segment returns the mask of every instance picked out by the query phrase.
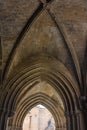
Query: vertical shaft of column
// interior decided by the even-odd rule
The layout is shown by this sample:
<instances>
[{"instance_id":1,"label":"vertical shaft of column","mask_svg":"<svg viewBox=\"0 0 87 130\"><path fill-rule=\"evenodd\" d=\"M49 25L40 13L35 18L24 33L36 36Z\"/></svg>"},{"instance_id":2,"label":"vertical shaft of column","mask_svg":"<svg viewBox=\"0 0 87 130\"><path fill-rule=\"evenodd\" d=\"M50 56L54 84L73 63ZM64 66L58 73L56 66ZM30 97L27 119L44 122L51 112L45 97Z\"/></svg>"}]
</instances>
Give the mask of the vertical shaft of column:
<instances>
[{"instance_id":1,"label":"vertical shaft of column","mask_svg":"<svg viewBox=\"0 0 87 130\"><path fill-rule=\"evenodd\" d=\"M67 130L77 130L77 129L76 116L74 112L72 112L68 114L68 112L66 116L67 122Z\"/></svg>"},{"instance_id":2,"label":"vertical shaft of column","mask_svg":"<svg viewBox=\"0 0 87 130\"><path fill-rule=\"evenodd\" d=\"M65 113L66 121L66 130L70 130L71 125L71 121L69 112L67 112Z\"/></svg>"},{"instance_id":3,"label":"vertical shaft of column","mask_svg":"<svg viewBox=\"0 0 87 130\"><path fill-rule=\"evenodd\" d=\"M73 130L77 130L77 122L75 112L72 112L72 116L73 126Z\"/></svg>"},{"instance_id":4,"label":"vertical shaft of column","mask_svg":"<svg viewBox=\"0 0 87 130\"><path fill-rule=\"evenodd\" d=\"M79 128L79 130L86 130L85 125L83 114L83 112L80 112L78 115Z\"/></svg>"},{"instance_id":5,"label":"vertical shaft of column","mask_svg":"<svg viewBox=\"0 0 87 130\"><path fill-rule=\"evenodd\" d=\"M1 114L0 121L0 130L6 130L7 124L7 122L8 112L4 110L3 109Z\"/></svg>"},{"instance_id":6,"label":"vertical shaft of column","mask_svg":"<svg viewBox=\"0 0 87 130\"><path fill-rule=\"evenodd\" d=\"M72 122L72 130L85 130L84 124L84 120L83 115L81 111L76 111L71 114ZM71 129L70 128L70 130L71 130Z\"/></svg>"}]
</instances>

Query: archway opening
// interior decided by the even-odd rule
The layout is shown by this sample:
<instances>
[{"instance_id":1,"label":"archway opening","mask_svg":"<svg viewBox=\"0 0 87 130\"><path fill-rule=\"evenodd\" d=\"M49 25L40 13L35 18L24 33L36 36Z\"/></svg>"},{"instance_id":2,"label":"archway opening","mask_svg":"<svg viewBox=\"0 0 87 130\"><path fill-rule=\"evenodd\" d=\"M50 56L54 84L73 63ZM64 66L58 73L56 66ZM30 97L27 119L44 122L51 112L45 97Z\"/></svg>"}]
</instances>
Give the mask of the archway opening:
<instances>
[{"instance_id":1,"label":"archway opening","mask_svg":"<svg viewBox=\"0 0 87 130\"><path fill-rule=\"evenodd\" d=\"M36 106L29 111L26 116L23 123L23 130L55 130L55 121L53 116L48 109L44 106L40 104Z\"/></svg>"}]
</instances>

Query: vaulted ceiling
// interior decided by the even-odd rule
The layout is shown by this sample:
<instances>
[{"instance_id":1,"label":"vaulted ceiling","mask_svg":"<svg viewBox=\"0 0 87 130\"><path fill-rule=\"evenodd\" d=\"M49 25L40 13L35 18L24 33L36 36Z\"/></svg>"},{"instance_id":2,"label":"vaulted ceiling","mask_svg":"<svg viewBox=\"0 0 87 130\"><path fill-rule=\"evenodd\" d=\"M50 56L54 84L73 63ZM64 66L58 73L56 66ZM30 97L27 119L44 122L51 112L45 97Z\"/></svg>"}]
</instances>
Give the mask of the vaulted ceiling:
<instances>
[{"instance_id":1,"label":"vaulted ceiling","mask_svg":"<svg viewBox=\"0 0 87 130\"><path fill-rule=\"evenodd\" d=\"M20 72L22 73L21 69L22 70L29 66L34 69L34 61L37 65L38 66L43 67L47 69L47 71L52 69L55 68L55 72L58 69L60 73L65 75L65 77L69 77L72 82L72 84L75 83L75 89L78 93L78 95L86 95L87 74L87 1L85 0L6 0L2 1L0 1L0 65L1 83L3 84L11 80L16 75ZM42 75L43 74L40 75L42 80L44 79ZM57 60L58 64L54 62ZM21 101L25 99L25 97L21 100ZM26 97L27 99L27 95L26 93ZM43 86L42 83L41 86ZM40 60L40 65L39 63ZM44 74L44 69L43 72Z\"/></svg>"},{"instance_id":2,"label":"vaulted ceiling","mask_svg":"<svg viewBox=\"0 0 87 130\"><path fill-rule=\"evenodd\" d=\"M83 69L85 65L84 64L87 42L86 44L87 26L87 2L82 0L72 0L74 1L68 0L48 0L46 4L45 0L39 1L41 0L28 0L16 1L18 0L10 1L6 0L1 2L0 3L0 16L1 30L0 28L1 40L2 53L1 55L3 78L14 70L15 67L19 65L27 59L33 55L38 55L42 53L53 56L54 57L59 60L67 67L71 74L81 82L81 69Z\"/></svg>"}]
</instances>

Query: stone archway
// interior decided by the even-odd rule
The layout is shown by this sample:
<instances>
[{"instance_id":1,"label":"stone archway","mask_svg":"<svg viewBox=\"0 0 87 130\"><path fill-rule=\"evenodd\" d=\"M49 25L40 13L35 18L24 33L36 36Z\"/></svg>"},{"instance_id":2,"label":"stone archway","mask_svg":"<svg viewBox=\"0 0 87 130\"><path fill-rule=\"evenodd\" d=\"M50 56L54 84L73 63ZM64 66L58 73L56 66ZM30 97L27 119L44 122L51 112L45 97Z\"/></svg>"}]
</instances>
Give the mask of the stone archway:
<instances>
[{"instance_id":1,"label":"stone archway","mask_svg":"<svg viewBox=\"0 0 87 130\"><path fill-rule=\"evenodd\" d=\"M61 98L64 105L64 112L66 116L67 128L68 129L77 129L75 130L79 129L79 126L81 129L80 122L79 123L80 119L81 112L78 110L80 106L78 98L80 93L79 92L77 85L70 75L66 68L65 67L62 63L53 58L44 56L40 56L33 59L31 57L31 61L33 62L26 62L22 68L17 72L18 68L15 72L13 79L9 80L8 79L8 83L6 83L6 88L4 89L8 90L9 88L9 92L8 96L6 91L5 90L5 95L7 95L6 101L4 97L2 99L3 103L4 102L3 106L4 108L7 107L7 112L6 110L7 115L4 115L4 111L2 114L2 123L5 119L7 122L8 117L10 117L14 115L14 113L17 113L16 109L17 109L19 102L21 102L25 99L27 92L30 92L37 84L42 82L43 81L47 82L50 85L54 88L58 96L59 94ZM40 91L38 93L40 94L39 99L40 99L38 103L37 101L36 98L38 97L33 98L33 106L31 105L32 108L35 104L35 103L36 102L36 104L40 103L40 100L45 104L40 98L42 98L43 96L43 95L40 90L41 89L37 89ZM20 112L24 112L24 113L23 117L21 119L19 115L19 120L20 118L22 123L23 119L28 109L29 111L29 103L27 107L26 106L25 108L26 104L24 104L24 109ZM55 111L56 107L56 103L54 103L53 108ZM27 99L30 99L30 97L27 97ZM51 104L48 108L49 110L50 108ZM56 118L56 121L58 124L59 120L58 122ZM17 121L15 117L15 120L13 119L15 121ZM4 126L3 130L6 128ZM59 118L55 116L55 117L59 119ZM44 99L43 100L46 98L44 96ZM35 92L37 92L36 89ZM51 100L50 97L49 100ZM35 102L34 102L35 99L36 101ZM52 101L49 102L52 103ZM23 114L21 113L20 113L21 115ZM67 74L66 72L67 70ZM19 130L19 126L18 129ZM57 115L58 117L58 114ZM82 119L82 116L81 117ZM1 126L2 128L2 125Z\"/></svg>"},{"instance_id":2,"label":"stone archway","mask_svg":"<svg viewBox=\"0 0 87 130\"><path fill-rule=\"evenodd\" d=\"M24 119L22 127L23 130L30 130L28 129L33 130L35 129L36 130L40 129L39 130L41 129L42 130L51 130L49 129L54 130L55 130L55 121L53 116L49 110L43 105L41 104L39 104L33 107L33 108L29 110Z\"/></svg>"},{"instance_id":3,"label":"stone archway","mask_svg":"<svg viewBox=\"0 0 87 130\"><path fill-rule=\"evenodd\" d=\"M19 128L19 126L22 130L23 119L24 121L25 116L29 110L30 109L31 109L35 106L40 103L46 107L52 114L54 118L56 126L56 130L60 128L63 128L64 130L65 124L66 126L65 122L62 121L62 117L63 119L65 118L64 113L64 111L60 108L61 107L57 105L57 101L55 104L55 100L50 98L50 97L42 93L38 93L34 95L33 95L28 99L27 100L29 101L25 101L23 104L23 106L20 106L18 111L17 112L14 116L14 118L12 122L12 125L13 127L16 126L15 129ZM25 104L27 105L24 105Z\"/></svg>"}]
</instances>

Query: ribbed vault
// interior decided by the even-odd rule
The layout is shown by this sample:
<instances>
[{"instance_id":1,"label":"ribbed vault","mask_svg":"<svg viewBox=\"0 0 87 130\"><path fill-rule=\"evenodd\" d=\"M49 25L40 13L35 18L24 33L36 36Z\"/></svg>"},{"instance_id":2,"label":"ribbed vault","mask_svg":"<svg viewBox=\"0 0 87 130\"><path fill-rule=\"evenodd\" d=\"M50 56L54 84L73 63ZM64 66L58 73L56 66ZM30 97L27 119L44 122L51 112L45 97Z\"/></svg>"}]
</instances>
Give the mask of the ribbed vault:
<instances>
[{"instance_id":1,"label":"ribbed vault","mask_svg":"<svg viewBox=\"0 0 87 130\"><path fill-rule=\"evenodd\" d=\"M11 130L21 130L24 118L28 111L36 105L40 103L48 108L48 109L53 115L56 123L56 127L63 127L63 123L66 122L66 128L69 130L85 130L87 119L87 57L87 38L86 40L87 32L87 1L79 0L66 0L26 0L18 1L16 0L12 1L6 0L0 2L0 56L0 117L0 130L7 130L7 123L9 127L8 130L9 130L11 124ZM64 117L64 122L61 117L62 116Z\"/></svg>"},{"instance_id":2,"label":"ribbed vault","mask_svg":"<svg viewBox=\"0 0 87 130\"><path fill-rule=\"evenodd\" d=\"M58 110L52 110L52 114L54 112L54 118L57 118L56 122L58 123L57 119L59 120L59 118L57 117L55 115L57 114L57 116L60 115L55 112L59 111L58 112L62 109L58 109L56 107L51 107L51 104L48 106L43 99L43 94L41 94L41 92L40 88L37 88L37 90L33 90L34 87L35 88L37 84L43 81L47 82L50 85L55 89L54 95L60 95L61 99L61 100L59 102L62 106L61 101L62 99L63 105L64 110L63 113L74 113L76 110L78 113L78 108L79 110L80 106L78 98L80 94L79 90L76 88L78 88L77 85L72 78L66 68L62 63L51 57L50 56L42 55L43 56L38 56L35 58L31 58L31 61L33 62L27 61L26 61L22 67L22 68L15 70L15 72L13 78L14 79L9 79L5 86L5 92L1 103L4 105L1 107L7 108L9 117L13 116L13 113L18 112L18 115L16 115L14 122L17 121L17 124L14 124L20 126L23 121L24 117L28 110L34 106L35 105L41 102L49 109L55 109L54 108ZM37 96L31 100L30 99L32 98L30 98L33 93L31 91L32 89L35 93L39 92L40 96L39 95L39 100L37 100ZM32 101L32 103L28 104L26 103L27 101L28 100ZM2 123L4 119L4 115L2 115ZM55 101L53 104L53 106L56 105ZM20 108L21 107L20 102L23 106L24 107ZM23 100L26 99L26 96L28 99L24 101ZM54 101L50 101L50 103L51 103ZM18 109L19 110L17 112L16 109ZM48 99L51 100L51 97ZM24 102L22 104L22 100ZM31 94L30 96L29 93L31 93ZM47 88L45 89L49 88L46 86ZM50 93L50 91L47 92ZM46 89L45 91L46 94ZM49 96L48 93L47 95ZM7 98L4 97L6 96ZM18 117L18 122L17 120ZM67 74L66 72L67 70ZM74 83L74 87L73 85ZM58 124L56 125L58 126ZM56 67L57 66L59 67ZM44 89L44 86L43 87ZM28 96L30 97L27 97ZM44 98L45 100L45 97ZM33 105L30 105L31 104ZM18 105L18 108L17 107ZM23 113L25 114L22 114ZM20 120L22 121L19 121Z\"/></svg>"}]
</instances>

